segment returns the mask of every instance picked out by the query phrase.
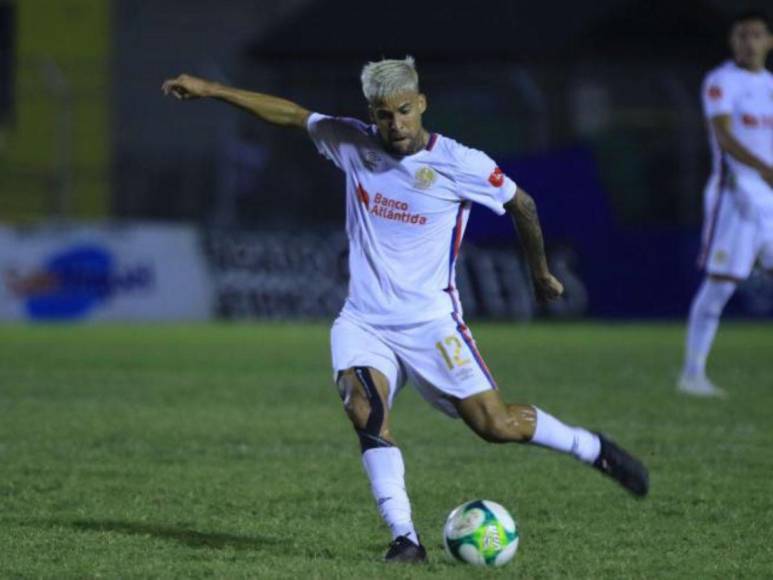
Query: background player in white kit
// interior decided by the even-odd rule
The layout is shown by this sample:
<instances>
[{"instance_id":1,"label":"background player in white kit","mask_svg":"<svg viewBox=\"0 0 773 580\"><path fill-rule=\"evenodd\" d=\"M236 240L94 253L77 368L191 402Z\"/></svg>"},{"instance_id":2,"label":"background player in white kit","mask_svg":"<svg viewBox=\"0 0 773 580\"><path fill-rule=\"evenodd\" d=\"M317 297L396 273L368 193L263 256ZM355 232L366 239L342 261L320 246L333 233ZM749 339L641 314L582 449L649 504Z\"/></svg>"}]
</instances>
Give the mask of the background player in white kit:
<instances>
[{"instance_id":1,"label":"background player in white kit","mask_svg":"<svg viewBox=\"0 0 773 580\"><path fill-rule=\"evenodd\" d=\"M678 387L681 392L701 396L724 396L724 391L713 384L706 376L706 361L717 330L721 313L739 283L748 277L757 261L768 271L773 271L773 77L764 67L772 42L770 23L762 13L747 13L736 18L731 25L730 40L733 58L708 73L702 87L703 106L708 125L713 158L712 174L705 190L703 246L700 262L707 275L693 301L689 315L685 363Z\"/></svg>"},{"instance_id":2,"label":"background player in white kit","mask_svg":"<svg viewBox=\"0 0 773 580\"><path fill-rule=\"evenodd\" d=\"M403 458L389 427L389 413L394 397L408 379L432 405L449 415L462 418L471 429L487 441L532 443L570 454L610 476L635 495L644 496L648 490L648 473L641 463L606 438L582 428L568 426L534 406L505 404L464 322L454 283L454 267L472 202L480 203L500 214L509 213L515 221L531 270L538 300L557 299L564 289L548 270L535 202L506 176L487 155L422 128L422 117L428 102L419 91L418 78L412 58L369 63L362 71L362 85L374 125L316 114L284 99L235 89L186 75L164 82L162 89L178 98L213 97L241 107L267 122L306 130L320 152L346 173L347 228L351 277L348 299L331 332L334 373L342 400L360 440L363 464L381 515L391 529L393 540L385 557L388 562L422 562L427 556L414 528L405 484Z\"/></svg>"}]
</instances>

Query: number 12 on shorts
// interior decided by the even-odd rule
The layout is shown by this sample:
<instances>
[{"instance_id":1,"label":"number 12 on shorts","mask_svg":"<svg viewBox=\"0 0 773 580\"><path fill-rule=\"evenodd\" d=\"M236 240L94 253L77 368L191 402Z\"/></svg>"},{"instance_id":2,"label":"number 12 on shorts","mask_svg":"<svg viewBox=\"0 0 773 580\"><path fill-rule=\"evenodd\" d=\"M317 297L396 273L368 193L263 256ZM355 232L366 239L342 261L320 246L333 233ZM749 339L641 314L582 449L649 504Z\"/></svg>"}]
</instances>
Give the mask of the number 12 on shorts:
<instances>
[{"instance_id":1,"label":"number 12 on shorts","mask_svg":"<svg viewBox=\"0 0 773 580\"><path fill-rule=\"evenodd\" d=\"M463 346L463 342L456 336L452 335L447 337L442 341L436 342L436 347L444 360L449 370L453 370L455 366L462 366L471 362L471 359L467 358L462 358L461 353ZM450 353L447 347L451 347Z\"/></svg>"}]
</instances>

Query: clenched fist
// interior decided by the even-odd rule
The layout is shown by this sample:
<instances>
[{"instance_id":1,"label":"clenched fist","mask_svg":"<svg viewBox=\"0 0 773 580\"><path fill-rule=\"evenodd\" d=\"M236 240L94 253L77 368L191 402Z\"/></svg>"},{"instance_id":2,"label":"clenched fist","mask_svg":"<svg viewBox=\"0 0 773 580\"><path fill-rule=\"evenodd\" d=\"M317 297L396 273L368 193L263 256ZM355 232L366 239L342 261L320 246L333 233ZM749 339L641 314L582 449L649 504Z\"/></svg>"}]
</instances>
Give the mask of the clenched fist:
<instances>
[{"instance_id":1,"label":"clenched fist","mask_svg":"<svg viewBox=\"0 0 773 580\"><path fill-rule=\"evenodd\" d=\"M178 99L182 100L193 99L211 96L213 83L204 79L185 74L182 74L175 78L166 80L162 85L162 90L165 95L171 95Z\"/></svg>"},{"instance_id":2,"label":"clenched fist","mask_svg":"<svg viewBox=\"0 0 773 580\"><path fill-rule=\"evenodd\" d=\"M547 274L542 276L535 276L533 282L536 296L538 303L543 304L556 300L563 294L564 288L560 281L551 274Z\"/></svg>"}]
</instances>

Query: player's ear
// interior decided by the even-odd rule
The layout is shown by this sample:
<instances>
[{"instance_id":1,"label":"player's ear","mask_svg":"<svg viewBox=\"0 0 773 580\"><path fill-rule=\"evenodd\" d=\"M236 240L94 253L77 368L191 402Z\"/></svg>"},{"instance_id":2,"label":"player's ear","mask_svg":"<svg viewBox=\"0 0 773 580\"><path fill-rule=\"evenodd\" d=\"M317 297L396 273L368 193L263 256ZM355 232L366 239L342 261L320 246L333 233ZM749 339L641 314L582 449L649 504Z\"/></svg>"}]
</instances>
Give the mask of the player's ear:
<instances>
[{"instance_id":1,"label":"player's ear","mask_svg":"<svg viewBox=\"0 0 773 580\"><path fill-rule=\"evenodd\" d=\"M420 114L422 114L426 111L427 107L427 100L425 95L420 93L418 96L418 105Z\"/></svg>"}]
</instances>

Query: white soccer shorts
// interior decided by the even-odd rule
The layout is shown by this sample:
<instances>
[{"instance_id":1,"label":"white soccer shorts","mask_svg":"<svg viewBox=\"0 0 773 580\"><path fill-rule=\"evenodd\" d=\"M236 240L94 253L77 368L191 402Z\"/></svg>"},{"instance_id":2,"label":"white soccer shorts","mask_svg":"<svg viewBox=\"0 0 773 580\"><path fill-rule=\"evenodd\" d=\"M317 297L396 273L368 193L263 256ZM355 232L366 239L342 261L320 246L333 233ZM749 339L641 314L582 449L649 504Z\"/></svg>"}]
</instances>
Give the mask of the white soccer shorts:
<instances>
[{"instance_id":1,"label":"white soccer shorts","mask_svg":"<svg viewBox=\"0 0 773 580\"><path fill-rule=\"evenodd\" d=\"M494 389L496 385L477 348L470 332L458 314L428 322L402 326L373 326L343 313L335 322L331 330L331 346L335 381L338 373L357 366L374 368L386 376L389 382L389 404L390 409L396 395L408 381L415 387L426 401L449 416L458 417L453 401Z\"/></svg>"},{"instance_id":2,"label":"white soccer shorts","mask_svg":"<svg viewBox=\"0 0 773 580\"><path fill-rule=\"evenodd\" d=\"M758 259L764 269L773 271L773 207L745 207L732 190L722 190L715 201L706 208L703 239L704 243L701 265L709 275L727 276L741 280L747 279Z\"/></svg>"}]
</instances>

